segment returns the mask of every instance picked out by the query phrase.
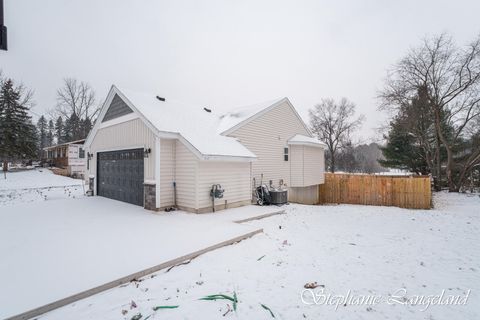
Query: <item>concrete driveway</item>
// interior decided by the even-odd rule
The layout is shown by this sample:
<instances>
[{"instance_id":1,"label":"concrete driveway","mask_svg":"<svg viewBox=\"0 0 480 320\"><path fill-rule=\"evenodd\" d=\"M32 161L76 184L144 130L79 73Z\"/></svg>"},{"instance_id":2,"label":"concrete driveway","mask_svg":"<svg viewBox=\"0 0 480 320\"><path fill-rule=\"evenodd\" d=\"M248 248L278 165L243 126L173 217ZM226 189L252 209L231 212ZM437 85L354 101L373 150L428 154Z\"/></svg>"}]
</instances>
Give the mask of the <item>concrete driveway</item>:
<instances>
[{"instance_id":1,"label":"concrete driveway","mask_svg":"<svg viewBox=\"0 0 480 320\"><path fill-rule=\"evenodd\" d=\"M0 288L0 318L10 317L139 271L254 231L259 228L231 222L264 214L266 209L257 207L245 207L215 214L197 215L179 212L154 214L140 207L100 197L37 202L1 207L0 220L0 273L3 279Z\"/></svg>"}]
</instances>

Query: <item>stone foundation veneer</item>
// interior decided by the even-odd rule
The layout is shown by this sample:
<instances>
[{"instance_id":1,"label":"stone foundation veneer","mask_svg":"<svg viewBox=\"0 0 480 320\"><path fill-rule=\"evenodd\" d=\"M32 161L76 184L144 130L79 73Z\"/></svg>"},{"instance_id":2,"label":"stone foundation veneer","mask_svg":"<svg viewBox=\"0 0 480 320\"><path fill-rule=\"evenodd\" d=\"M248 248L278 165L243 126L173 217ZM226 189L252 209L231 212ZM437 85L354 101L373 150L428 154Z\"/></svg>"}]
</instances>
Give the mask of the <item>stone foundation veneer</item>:
<instances>
[{"instance_id":1,"label":"stone foundation veneer","mask_svg":"<svg viewBox=\"0 0 480 320\"><path fill-rule=\"evenodd\" d=\"M156 185L154 184L148 183L144 183L144 208L148 210L157 210L156 207Z\"/></svg>"},{"instance_id":2,"label":"stone foundation veneer","mask_svg":"<svg viewBox=\"0 0 480 320\"><path fill-rule=\"evenodd\" d=\"M94 182L95 184L95 177L91 177L93 176L89 177L88 184L89 188L88 186L90 193L91 191L91 195L94 195L95 186Z\"/></svg>"}]
</instances>

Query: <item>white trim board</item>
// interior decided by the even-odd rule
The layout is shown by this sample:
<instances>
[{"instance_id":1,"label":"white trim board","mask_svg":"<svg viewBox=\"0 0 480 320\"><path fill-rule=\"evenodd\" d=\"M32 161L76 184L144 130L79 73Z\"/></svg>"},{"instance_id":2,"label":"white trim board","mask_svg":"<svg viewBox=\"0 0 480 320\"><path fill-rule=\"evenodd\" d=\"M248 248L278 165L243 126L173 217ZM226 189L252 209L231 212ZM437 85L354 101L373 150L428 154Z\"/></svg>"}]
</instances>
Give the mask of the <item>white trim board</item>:
<instances>
[{"instance_id":1,"label":"white trim board","mask_svg":"<svg viewBox=\"0 0 480 320\"><path fill-rule=\"evenodd\" d=\"M127 146L115 147L104 149L96 150L95 153L109 152L114 151L119 151L133 149L144 149L148 147L145 145L130 145L132 146Z\"/></svg>"},{"instance_id":2,"label":"white trim board","mask_svg":"<svg viewBox=\"0 0 480 320\"><path fill-rule=\"evenodd\" d=\"M161 206L160 194L161 174L161 141L159 137L155 137L155 145L154 149L155 155L154 161L155 165L155 181L156 183L155 188L155 192L156 208L160 208Z\"/></svg>"},{"instance_id":3,"label":"white trim board","mask_svg":"<svg viewBox=\"0 0 480 320\"><path fill-rule=\"evenodd\" d=\"M99 128L99 129L108 127L112 126L126 122L137 119L139 118L137 114L133 113L129 113L129 114L107 121L103 122L100 123Z\"/></svg>"},{"instance_id":4,"label":"white trim board","mask_svg":"<svg viewBox=\"0 0 480 320\"><path fill-rule=\"evenodd\" d=\"M304 146L317 147L323 149L325 149L325 145L319 143L307 142L297 142L293 141L291 142L287 142L289 146L290 145L297 145Z\"/></svg>"},{"instance_id":5,"label":"white trim board","mask_svg":"<svg viewBox=\"0 0 480 320\"><path fill-rule=\"evenodd\" d=\"M102 120L108 108L108 107L111 103L116 92L113 90L114 86L112 86L101 108L98 116L93 127L89 133L84 143L85 147L89 148L100 126Z\"/></svg>"}]
</instances>

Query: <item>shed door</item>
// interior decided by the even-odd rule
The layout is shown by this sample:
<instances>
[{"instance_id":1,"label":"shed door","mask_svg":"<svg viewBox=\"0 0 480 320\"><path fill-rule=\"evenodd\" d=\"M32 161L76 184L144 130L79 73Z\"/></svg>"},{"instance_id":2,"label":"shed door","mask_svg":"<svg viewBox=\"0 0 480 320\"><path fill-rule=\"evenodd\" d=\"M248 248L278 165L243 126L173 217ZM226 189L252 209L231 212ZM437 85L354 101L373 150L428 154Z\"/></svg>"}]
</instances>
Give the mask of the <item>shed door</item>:
<instances>
[{"instance_id":1,"label":"shed door","mask_svg":"<svg viewBox=\"0 0 480 320\"><path fill-rule=\"evenodd\" d=\"M137 205L143 205L143 201L144 189L143 185L144 181L144 160L143 149L133 149L129 150L124 150L104 152L98 153L97 162L97 195Z\"/></svg>"}]
</instances>

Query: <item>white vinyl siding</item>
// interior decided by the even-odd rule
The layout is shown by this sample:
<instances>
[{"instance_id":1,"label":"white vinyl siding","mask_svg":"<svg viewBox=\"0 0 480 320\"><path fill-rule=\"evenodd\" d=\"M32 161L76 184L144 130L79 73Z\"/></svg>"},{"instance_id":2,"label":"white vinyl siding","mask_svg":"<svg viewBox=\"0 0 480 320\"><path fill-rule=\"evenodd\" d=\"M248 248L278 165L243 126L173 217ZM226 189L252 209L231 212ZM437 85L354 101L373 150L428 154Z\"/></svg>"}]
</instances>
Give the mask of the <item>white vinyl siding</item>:
<instances>
[{"instance_id":1,"label":"white vinyl siding","mask_svg":"<svg viewBox=\"0 0 480 320\"><path fill-rule=\"evenodd\" d=\"M97 152L133 148L152 148L148 158L145 158L144 167L144 180L155 180L155 174L154 158L155 152L155 134L139 119L135 119L130 121L129 121L103 128L98 130L87 152L94 154L94 157L90 161L88 173L86 176L87 179L89 175L96 175L96 170Z\"/></svg>"},{"instance_id":2,"label":"white vinyl siding","mask_svg":"<svg viewBox=\"0 0 480 320\"><path fill-rule=\"evenodd\" d=\"M175 148L176 140L168 139L161 139L160 143L161 147L160 158L160 201L161 207L166 207L174 205L174 190L173 183L175 180Z\"/></svg>"},{"instance_id":3,"label":"white vinyl siding","mask_svg":"<svg viewBox=\"0 0 480 320\"><path fill-rule=\"evenodd\" d=\"M304 146L304 186L310 186L324 183L324 149L316 147Z\"/></svg>"},{"instance_id":4,"label":"white vinyl siding","mask_svg":"<svg viewBox=\"0 0 480 320\"><path fill-rule=\"evenodd\" d=\"M186 147L179 140L173 140L161 139L161 187L160 191L161 195L161 206L166 207L174 204L173 181L176 181L177 189L177 204L180 208L191 209L199 209L210 208L212 205L210 194L210 189L213 184L221 184L225 191L223 199L217 199L216 204L224 204L226 199L228 204L243 201L249 201L251 198L250 175L250 163L246 162L233 162L201 161Z\"/></svg>"},{"instance_id":5,"label":"white vinyl siding","mask_svg":"<svg viewBox=\"0 0 480 320\"><path fill-rule=\"evenodd\" d=\"M252 197L251 193L250 174L250 162L225 162L203 161L198 161L198 181L197 185L198 201L198 208L207 208L212 206L212 200L210 195L210 191L213 184L220 184L225 191L223 198L215 199L215 204L217 205L224 204L226 200L228 204L243 201L250 201Z\"/></svg>"},{"instance_id":6,"label":"white vinyl siding","mask_svg":"<svg viewBox=\"0 0 480 320\"><path fill-rule=\"evenodd\" d=\"M198 164L198 160L194 154L184 146L178 139L175 144L176 153L175 166L175 174L177 193L177 206L192 209L197 209L197 196L196 187Z\"/></svg>"},{"instance_id":7,"label":"white vinyl siding","mask_svg":"<svg viewBox=\"0 0 480 320\"><path fill-rule=\"evenodd\" d=\"M321 184L324 184L324 151L322 148L298 145L290 145L291 155L291 187L303 187Z\"/></svg>"},{"instance_id":8,"label":"white vinyl siding","mask_svg":"<svg viewBox=\"0 0 480 320\"><path fill-rule=\"evenodd\" d=\"M179 140L167 139L160 139L160 199L161 207L174 206L174 195L173 182L176 181L177 191L177 205L181 208L197 210L211 207L210 189L212 184L221 184L226 191L223 199L219 200L223 204L226 199L228 203L251 200L250 177L250 162L223 162L201 161ZM145 160L145 180L155 180L155 174L154 157L155 153L155 137L139 118L130 121L104 128L99 129L88 151L95 154L100 151L121 149L140 146L153 149ZM89 174L96 175L96 156L90 160L90 167Z\"/></svg>"},{"instance_id":9,"label":"white vinyl siding","mask_svg":"<svg viewBox=\"0 0 480 320\"><path fill-rule=\"evenodd\" d=\"M304 176L303 155L304 157L303 150L303 146L292 145L290 148L290 164L291 168L290 175L290 187L300 187L304 186Z\"/></svg>"},{"instance_id":10,"label":"white vinyl siding","mask_svg":"<svg viewBox=\"0 0 480 320\"><path fill-rule=\"evenodd\" d=\"M269 180L273 180L273 185L278 185L280 179L283 179L285 184L290 185L290 161L284 161L284 149L287 145L287 141L295 135L300 134L310 136L303 124L303 122L299 120L294 111L288 103L284 102L256 119L255 119L228 135L238 138L240 142L256 155L258 159L252 163L252 172L258 186L263 172L263 182L268 184Z\"/></svg>"},{"instance_id":11,"label":"white vinyl siding","mask_svg":"<svg viewBox=\"0 0 480 320\"><path fill-rule=\"evenodd\" d=\"M84 149L84 146L80 144L72 144L68 146L68 165L71 166L81 166L85 165L86 161L84 160L87 158L80 158L80 149Z\"/></svg>"}]
</instances>

